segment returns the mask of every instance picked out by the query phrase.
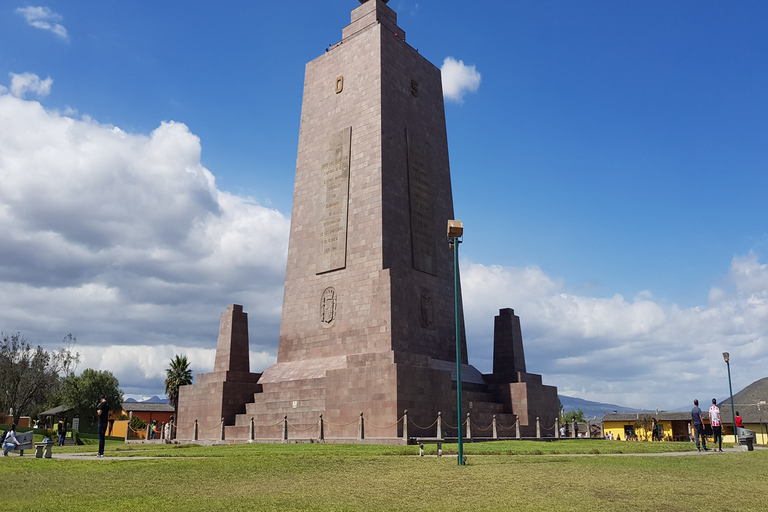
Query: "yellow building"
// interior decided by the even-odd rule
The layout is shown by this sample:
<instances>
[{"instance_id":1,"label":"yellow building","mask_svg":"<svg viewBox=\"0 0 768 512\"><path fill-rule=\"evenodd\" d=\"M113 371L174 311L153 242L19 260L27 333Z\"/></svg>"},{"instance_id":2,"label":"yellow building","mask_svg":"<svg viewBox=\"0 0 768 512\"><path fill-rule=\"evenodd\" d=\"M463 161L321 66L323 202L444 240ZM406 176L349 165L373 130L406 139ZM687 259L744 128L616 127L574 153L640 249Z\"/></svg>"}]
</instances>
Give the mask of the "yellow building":
<instances>
[{"instance_id":1,"label":"yellow building","mask_svg":"<svg viewBox=\"0 0 768 512\"><path fill-rule=\"evenodd\" d=\"M692 420L690 411L682 412L656 412L613 414L607 414L602 418L603 437L624 440L652 440L652 422L655 417L662 429L661 440L689 441L693 439ZM723 442L735 443L733 423L733 409L742 419L743 427L754 431L756 444L764 445L768 444L768 376L754 382L734 395L734 407L732 408L730 398L718 403L721 415ZM699 401L708 442L712 441L712 431L708 411L712 399L700 398Z\"/></svg>"},{"instance_id":2,"label":"yellow building","mask_svg":"<svg viewBox=\"0 0 768 512\"><path fill-rule=\"evenodd\" d=\"M666 441L688 441L692 439L691 420L690 412L646 412L638 413L607 414L602 418L603 437L623 441L627 440L652 441L653 418L658 420L660 439ZM703 416L706 426L709 426L708 412L703 411Z\"/></svg>"}]
</instances>

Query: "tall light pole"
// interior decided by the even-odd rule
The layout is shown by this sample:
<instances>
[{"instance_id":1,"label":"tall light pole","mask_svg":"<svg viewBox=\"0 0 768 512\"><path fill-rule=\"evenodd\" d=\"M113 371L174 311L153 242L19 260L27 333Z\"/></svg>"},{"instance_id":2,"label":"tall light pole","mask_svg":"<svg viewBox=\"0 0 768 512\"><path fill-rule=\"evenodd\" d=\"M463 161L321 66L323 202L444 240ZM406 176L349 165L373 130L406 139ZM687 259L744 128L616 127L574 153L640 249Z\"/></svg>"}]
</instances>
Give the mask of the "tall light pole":
<instances>
[{"instance_id":1,"label":"tall light pole","mask_svg":"<svg viewBox=\"0 0 768 512\"><path fill-rule=\"evenodd\" d=\"M453 220L448 220L448 234L449 246L453 249L454 271L455 325L456 362L457 368L456 378L457 396L458 450L458 466L464 465L463 448L462 421L461 392L461 347L460 324L460 307L458 261L458 244L462 242L460 239L463 235L463 226L461 221Z\"/></svg>"},{"instance_id":2,"label":"tall light pole","mask_svg":"<svg viewBox=\"0 0 768 512\"><path fill-rule=\"evenodd\" d=\"M738 439L735 421L735 410L733 396L731 380L730 368L729 361L729 353L725 351L722 355L727 365L728 370L728 374L730 395L730 400L732 409L733 429L735 443L738 444Z\"/></svg>"}]
</instances>

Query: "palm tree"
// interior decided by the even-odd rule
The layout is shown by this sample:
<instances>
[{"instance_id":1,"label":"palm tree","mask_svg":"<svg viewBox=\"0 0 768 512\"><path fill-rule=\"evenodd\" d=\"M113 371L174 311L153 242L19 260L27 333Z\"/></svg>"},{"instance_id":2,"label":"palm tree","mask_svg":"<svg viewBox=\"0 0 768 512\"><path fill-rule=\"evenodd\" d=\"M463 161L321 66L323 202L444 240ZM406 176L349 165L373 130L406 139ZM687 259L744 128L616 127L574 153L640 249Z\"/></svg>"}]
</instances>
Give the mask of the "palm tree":
<instances>
[{"instance_id":1,"label":"palm tree","mask_svg":"<svg viewBox=\"0 0 768 512\"><path fill-rule=\"evenodd\" d=\"M192 373L186 356L182 356L176 355L170 362L170 367L166 369L165 392L168 397L169 404L174 407L175 412L174 419L178 422L178 406L179 388L180 386L192 384Z\"/></svg>"}]
</instances>

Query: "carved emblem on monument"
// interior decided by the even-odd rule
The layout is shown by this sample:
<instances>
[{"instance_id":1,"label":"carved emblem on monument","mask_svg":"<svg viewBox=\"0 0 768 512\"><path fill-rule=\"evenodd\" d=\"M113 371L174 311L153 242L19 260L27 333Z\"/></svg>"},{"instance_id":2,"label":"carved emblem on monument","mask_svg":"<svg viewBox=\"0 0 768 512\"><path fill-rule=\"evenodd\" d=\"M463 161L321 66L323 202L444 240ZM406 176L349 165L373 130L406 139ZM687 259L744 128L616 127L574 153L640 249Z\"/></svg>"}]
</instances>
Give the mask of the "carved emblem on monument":
<instances>
[{"instance_id":1,"label":"carved emblem on monument","mask_svg":"<svg viewBox=\"0 0 768 512\"><path fill-rule=\"evenodd\" d=\"M325 325L329 325L334 321L337 303L336 290L332 287L328 287L323 292L321 300L321 322Z\"/></svg>"},{"instance_id":2,"label":"carved emblem on monument","mask_svg":"<svg viewBox=\"0 0 768 512\"><path fill-rule=\"evenodd\" d=\"M429 329L435 329L434 314L434 306L431 289L423 288L421 291L420 300L421 311L422 327Z\"/></svg>"}]
</instances>

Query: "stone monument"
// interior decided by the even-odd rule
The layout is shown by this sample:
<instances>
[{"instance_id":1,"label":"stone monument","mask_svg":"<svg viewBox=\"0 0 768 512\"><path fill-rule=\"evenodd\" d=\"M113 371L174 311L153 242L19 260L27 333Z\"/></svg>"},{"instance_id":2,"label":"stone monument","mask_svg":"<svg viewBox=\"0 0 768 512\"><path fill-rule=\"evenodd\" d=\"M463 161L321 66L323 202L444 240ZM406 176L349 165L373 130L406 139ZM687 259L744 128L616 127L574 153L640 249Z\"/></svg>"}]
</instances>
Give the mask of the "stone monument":
<instances>
[{"instance_id":1,"label":"stone monument","mask_svg":"<svg viewBox=\"0 0 768 512\"><path fill-rule=\"evenodd\" d=\"M435 435L434 427L427 428L441 411L448 431L456 426L456 357L453 256L446 239L447 220L454 219L441 75L437 68L406 43L405 33L397 24L397 14L382 0L361 0L340 40L306 67L282 317L277 362L257 377L259 389L243 402L233 421L226 415L226 439L274 439L291 429L297 437L318 438L320 422L324 439L400 439L404 433L403 412L408 409L408 436ZM490 423L493 418L511 425L519 418L524 433L533 435L535 415L552 424L557 414L556 388L541 385L541 377L526 373L518 318L505 309L497 319L493 374L484 376L468 363L463 329L461 342L463 410L469 412L473 422ZM192 422L193 409L179 409L179 425Z\"/></svg>"}]
</instances>

